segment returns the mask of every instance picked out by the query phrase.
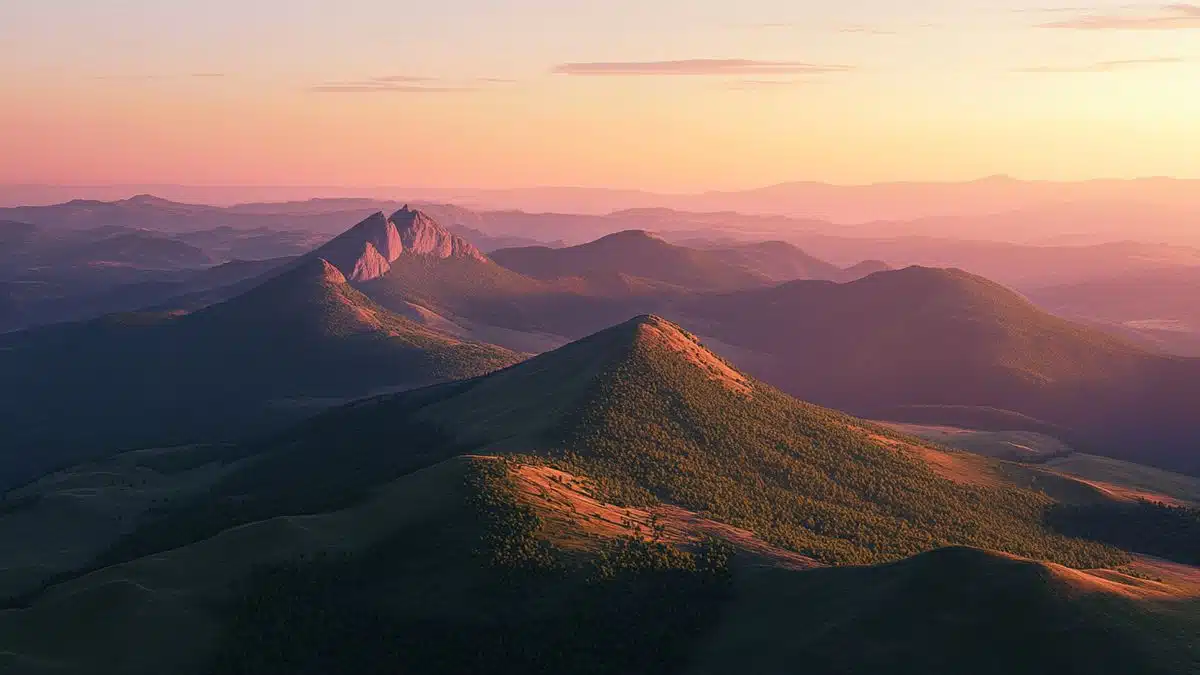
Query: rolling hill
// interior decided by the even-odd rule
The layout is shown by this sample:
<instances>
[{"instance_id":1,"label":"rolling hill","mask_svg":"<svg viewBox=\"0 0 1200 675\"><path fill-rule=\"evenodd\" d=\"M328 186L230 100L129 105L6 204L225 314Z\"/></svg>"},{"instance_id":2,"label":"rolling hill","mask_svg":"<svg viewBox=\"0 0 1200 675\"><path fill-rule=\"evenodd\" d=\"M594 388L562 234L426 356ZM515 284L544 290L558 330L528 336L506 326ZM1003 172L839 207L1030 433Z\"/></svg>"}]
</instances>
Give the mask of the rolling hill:
<instances>
[{"instance_id":1,"label":"rolling hill","mask_svg":"<svg viewBox=\"0 0 1200 675\"><path fill-rule=\"evenodd\" d=\"M1200 660L1200 650L1183 636L1192 631L1198 616L1195 602L1183 603L1158 584L1122 575L1090 574L971 548L945 548L889 565L867 568L824 569L800 573L779 569L765 569L746 575L730 608L687 672L695 675L740 672L792 672L798 663L811 672L914 675L922 673L1025 673L1047 675L1067 672L1172 674L1191 672Z\"/></svg>"},{"instance_id":2,"label":"rolling hill","mask_svg":"<svg viewBox=\"0 0 1200 675\"><path fill-rule=\"evenodd\" d=\"M500 265L527 276L547 281L577 277L587 280L622 275L643 279L670 287L692 290L728 290L766 285L771 280L769 276L750 267L755 262L761 265L781 264L775 251L757 247L721 252L708 251L675 246L648 232L632 230L606 236L590 243L568 248L529 247L494 251L490 257Z\"/></svg>"},{"instance_id":3,"label":"rolling hill","mask_svg":"<svg viewBox=\"0 0 1200 675\"><path fill-rule=\"evenodd\" d=\"M369 399L329 412L268 440L202 456L138 455L123 465L192 473L176 482L195 486L150 514L125 497L123 514L139 513L137 526L100 556L102 563L55 579L0 609L0 652L13 673L312 673L348 668L356 672L671 673L787 670L795 662L857 674L898 658L915 672L961 672L995 657L1010 672L1055 672L1065 664L1087 664L1090 672L1185 672L1195 665L1196 604L1186 569L1161 566L1158 582L1099 567L1130 564L1130 556L1106 546L1057 534L1041 522L1053 499L1003 480L1002 463L931 447L874 425L797 401L737 372L674 324L656 317L641 317L484 377ZM970 544L1057 560L1072 567L1032 562L951 544ZM46 481L45 490L68 480L91 480L83 471ZM881 566L822 569L823 564L888 563ZM40 507L13 503L10 512Z\"/></svg>"},{"instance_id":4,"label":"rolling hill","mask_svg":"<svg viewBox=\"0 0 1200 675\"><path fill-rule=\"evenodd\" d=\"M1051 433L1090 451L1191 472L1200 471L1190 404L1200 393L1200 361L1162 356L1103 332L1048 315L1005 287L963 271L913 268L875 274L848 284L797 282L768 289L684 299L662 311L697 333L730 346L732 359L788 392L814 402L868 416L1000 430L1023 429Z\"/></svg>"},{"instance_id":5,"label":"rolling hill","mask_svg":"<svg viewBox=\"0 0 1200 675\"><path fill-rule=\"evenodd\" d=\"M187 315L153 314L116 315L78 324L63 324L0 336L0 370L7 384L3 408L4 483L27 479L74 458L111 452L130 446L237 437L310 414L312 410L384 389L416 386L479 374L514 362L519 356L500 348L465 341L389 313L352 288L332 264L312 259L230 300Z\"/></svg>"}]
</instances>

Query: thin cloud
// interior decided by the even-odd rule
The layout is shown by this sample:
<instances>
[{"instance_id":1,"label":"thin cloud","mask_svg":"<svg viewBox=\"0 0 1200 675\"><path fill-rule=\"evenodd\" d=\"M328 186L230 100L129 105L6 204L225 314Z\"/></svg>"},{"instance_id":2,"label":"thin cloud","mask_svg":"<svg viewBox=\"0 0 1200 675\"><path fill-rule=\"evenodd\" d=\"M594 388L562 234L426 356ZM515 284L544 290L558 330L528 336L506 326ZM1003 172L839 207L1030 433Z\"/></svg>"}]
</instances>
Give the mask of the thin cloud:
<instances>
[{"instance_id":1,"label":"thin cloud","mask_svg":"<svg viewBox=\"0 0 1200 675\"><path fill-rule=\"evenodd\" d=\"M359 80L337 81L327 82L309 87L309 91L317 93L380 93L425 94L456 93L476 91L476 87L457 84L448 84L436 77L409 75L393 75L377 76Z\"/></svg>"},{"instance_id":2,"label":"thin cloud","mask_svg":"<svg viewBox=\"0 0 1200 675\"><path fill-rule=\"evenodd\" d=\"M1122 14L1098 14L1084 15L1073 19L1042 24L1042 28L1078 30L1175 30L1200 29L1200 5L1192 4L1167 4L1149 12L1142 12Z\"/></svg>"},{"instance_id":3,"label":"thin cloud","mask_svg":"<svg viewBox=\"0 0 1200 675\"><path fill-rule=\"evenodd\" d=\"M868 26L856 25L854 26L847 26L839 29L838 33L849 34L861 34L877 36L897 35L896 31L889 30Z\"/></svg>"},{"instance_id":4,"label":"thin cloud","mask_svg":"<svg viewBox=\"0 0 1200 675\"><path fill-rule=\"evenodd\" d=\"M308 90L317 93L425 93L429 94L444 93L456 93L476 91L476 88L466 87L442 86L428 86L404 84L374 83L332 83L312 86Z\"/></svg>"},{"instance_id":5,"label":"thin cloud","mask_svg":"<svg viewBox=\"0 0 1200 675\"><path fill-rule=\"evenodd\" d=\"M226 77L226 73L212 72L200 72L196 73L192 73L190 77L197 78L221 78Z\"/></svg>"},{"instance_id":6,"label":"thin cloud","mask_svg":"<svg viewBox=\"0 0 1200 675\"><path fill-rule=\"evenodd\" d=\"M401 75L389 75L369 78L368 82L381 83L423 83L434 82L437 78L425 76Z\"/></svg>"},{"instance_id":7,"label":"thin cloud","mask_svg":"<svg viewBox=\"0 0 1200 675\"><path fill-rule=\"evenodd\" d=\"M508 84L515 83L519 80L509 78L487 77L478 77L474 79L477 82L493 84Z\"/></svg>"},{"instance_id":8,"label":"thin cloud","mask_svg":"<svg viewBox=\"0 0 1200 675\"><path fill-rule=\"evenodd\" d=\"M1159 58L1135 59L1106 61L1080 66L1042 66L1017 69L1016 72L1049 74L1058 73L1106 73L1133 68L1158 65L1164 65L1186 63L1187 59L1176 57L1163 57Z\"/></svg>"},{"instance_id":9,"label":"thin cloud","mask_svg":"<svg viewBox=\"0 0 1200 675\"><path fill-rule=\"evenodd\" d=\"M818 74L843 73L855 70L854 66L831 64L822 64L793 61L765 61L742 59L689 59L672 61L569 63L556 66L552 73L575 76L731 76Z\"/></svg>"},{"instance_id":10,"label":"thin cloud","mask_svg":"<svg viewBox=\"0 0 1200 675\"><path fill-rule=\"evenodd\" d=\"M778 90L810 85L813 82L805 80L760 80L749 79L728 82L724 88L739 91L772 90Z\"/></svg>"}]
</instances>

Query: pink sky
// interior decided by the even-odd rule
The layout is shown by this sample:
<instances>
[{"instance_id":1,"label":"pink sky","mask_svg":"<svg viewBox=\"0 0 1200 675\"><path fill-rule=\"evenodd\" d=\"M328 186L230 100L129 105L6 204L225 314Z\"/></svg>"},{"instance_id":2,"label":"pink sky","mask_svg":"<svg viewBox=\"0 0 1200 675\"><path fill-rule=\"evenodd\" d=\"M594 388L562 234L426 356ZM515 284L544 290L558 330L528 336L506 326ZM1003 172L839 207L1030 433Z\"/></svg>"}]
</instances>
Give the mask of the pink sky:
<instances>
[{"instance_id":1,"label":"pink sky","mask_svg":"<svg viewBox=\"0 0 1200 675\"><path fill-rule=\"evenodd\" d=\"M1052 179L1153 176L1200 177L1200 86L1200 6L1106 2L1066 9L1020 0L997 9L995 2L863 1L838 5L780 0L615 2L447 0L415 6L379 0L208 2L46 0L0 6L0 129L0 183L120 183L382 185L504 187L557 184L674 190L735 189L800 179L855 183L897 180L966 180L993 174Z\"/></svg>"}]
</instances>

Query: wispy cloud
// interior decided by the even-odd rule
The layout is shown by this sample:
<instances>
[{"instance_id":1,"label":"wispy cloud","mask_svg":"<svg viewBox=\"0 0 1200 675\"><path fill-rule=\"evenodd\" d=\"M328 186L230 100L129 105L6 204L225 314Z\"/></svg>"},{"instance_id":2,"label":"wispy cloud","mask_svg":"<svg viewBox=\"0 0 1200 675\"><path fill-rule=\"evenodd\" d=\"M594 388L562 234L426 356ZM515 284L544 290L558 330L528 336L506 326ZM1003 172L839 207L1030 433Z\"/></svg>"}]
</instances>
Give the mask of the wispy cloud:
<instances>
[{"instance_id":1,"label":"wispy cloud","mask_svg":"<svg viewBox=\"0 0 1200 675\"><path fill-rule=\"evenodd\" d=\"M395 84L404 83L412 84L434 82L437 78L425 76L403 75L386 75L369 78L366 82L379 83L393 83Z\"/></svg>"},{"instance_id":2,"label":"wispy cloud","mask_svg":"<svg viewBox=\"0 0 1200 675\"><path fill-rule=\"evenodd\" d=\"M1041 66L1018 69L1014 72L1031 73L1106 73L1133 68L1158 65L1178 64L1187 62L1187 59L1176 57L1161 57L1157 58L1136 59L1105 61L1079 66Z\"/></svg>"},{"instance_id":3,"label":"wispy cloud","mask_svg":"<svg viewBox=\"0 0 1200 675\"><path fill-rule=\"evenodd\" d=\"M766 61L742 59L690 59L672 61L570 63L555 66L552 73L576 76L731 76L815 74L843 73L855 70L855 66L832 64L825 64L791 61Z\"/></svg>"},{"instance_id":4,"label":"wispy cloud","mask_svg":"<svg viewBox=\"0 0 1200 675\"><path fill-rule=\"evenodd\" d=\"M848 34L859 34L877 36L897 35L896 31L863 25L844 26L838 30L839 33Z\"/></svg>"},{"instance_id":5,"label":"wispy cloud","mask_svg":"<svg viewBox=\"0 0 1200 675\"><path fill-rule=\"evenodd\" d=\"M1099 14L1087 14L1071 19L1041 24L1042 28L1081 30L1173 30L1200 29L1200 4L1168 4L1151 10L1145 9L1128 11L1123 13Z\"/></svg>"},{"instance_id":6,"label":"wispy cloud","mask_svg":"<svg viewBox=\"0 0 1200 675\"><path fill-rule=\"evenodd\" d=\"M726 89L747 91L760 90L777 90L797 87L811 84L811 81L803 80L764 80L747 79L743 80L738 80L727 83Z\"/></svg>"},{"instance_id":7,"label":"wispy cloud","mask_svg":"<svg viewBox=\"0 0 1200 675\"><path fill-rule=\"evenodd\" d=\"M884 35L897 35L898 31L862 24L854 24L840 27L829 27L819 28L819 30L847 34ZM802 29L801 28L813 29L815 27L810 24L783 22L767 22L763 23L740 24L735 27L756 30Z\"/></svg>"},{"instance_id":8,"label":"wispy cloud","mask_svg":"<svg viewBox=\"0 0 1200 675\"><path fill-rule=\"evenodd\" d=\"M408 75L385 75L359 80L338 81L326 82L308 87L309 91L317 93L386 93L419 94L460 93L475 91L480 87L467 84L449 83L435 77ZM483 78L478 78L476 82L483 82Z\"/></svg>"},{"instance_id":9,"label":"wispy cloud","mask_svg":"<svg viewBox=\"0 0 1200 675\"><path fill-rule=\"evenodd\" d=\"M214 72L199 72L195 73L191 73L191 77L196 78L221 78L226 77L226 73Z\"/></svg>"},{"instance_id":10,"label":"wispy cloud","mask_svg":"<svg viewBox=\"0 0 1200 675\"><path fill-rule=\"evenodd\" d=\"M323 84L310 87L310 91L318 93L453 93L476 91L476 89L468 87L453 87L431 86L384 84L348 84Z\"/></svg>"}]
</instances>

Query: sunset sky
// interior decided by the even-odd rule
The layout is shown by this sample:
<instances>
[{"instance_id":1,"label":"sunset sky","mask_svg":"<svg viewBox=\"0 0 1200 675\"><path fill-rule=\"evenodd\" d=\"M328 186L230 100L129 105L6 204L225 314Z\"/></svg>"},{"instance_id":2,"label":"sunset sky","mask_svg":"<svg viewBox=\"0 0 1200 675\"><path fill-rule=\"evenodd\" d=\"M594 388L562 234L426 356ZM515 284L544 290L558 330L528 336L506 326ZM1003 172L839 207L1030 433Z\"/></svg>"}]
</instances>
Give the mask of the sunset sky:
<instances>
[{"instance_id":1,"label":"sunset sky","mask_svg":"<svg viewBox=\"0 0 1200 675\"><path fill-rule=\"evenodd\" d=\"M837 3L788 0L340 0L13 0L0 4L0 183L127 183L377 185L504 187L552 184L678 190L741 188L794 180L852 183L899 180L960 180L995 174L1056 179L1200 174L1200 5L1131 5L1121 0L1058 6L1027 0L853 0Z\"/></svg>"}]
</instances>

